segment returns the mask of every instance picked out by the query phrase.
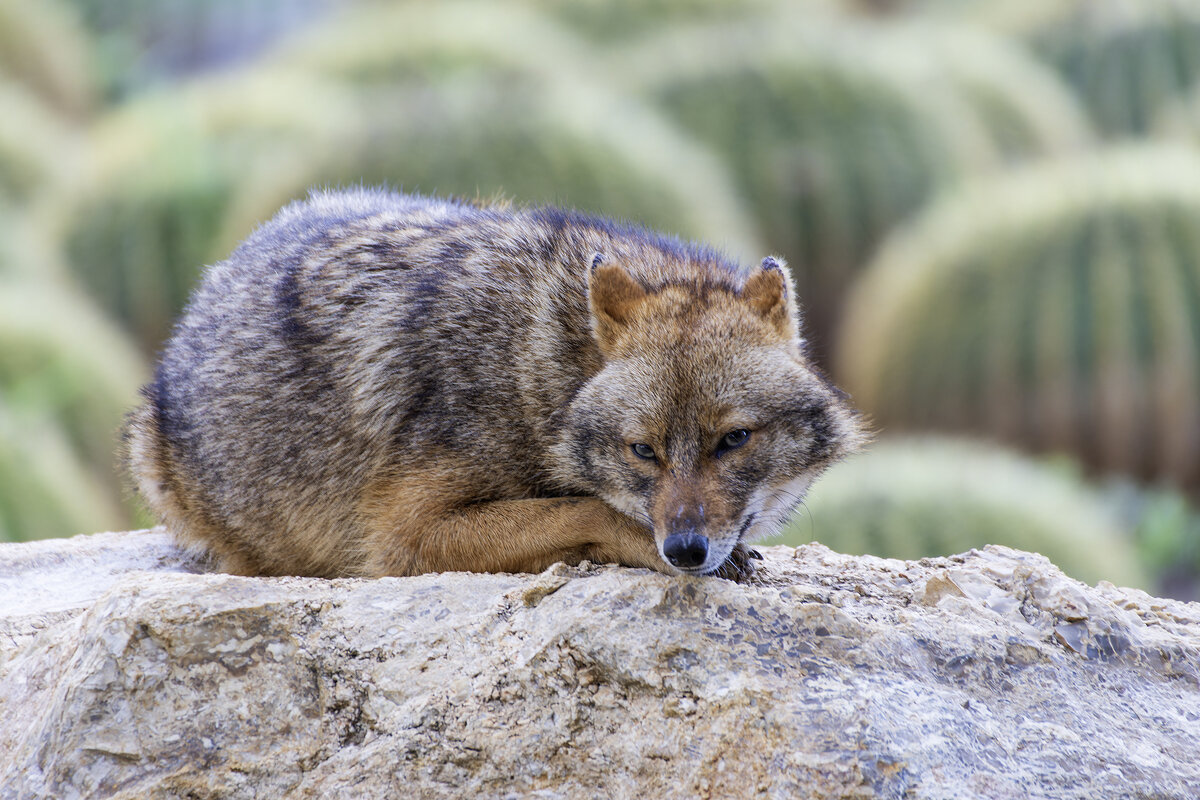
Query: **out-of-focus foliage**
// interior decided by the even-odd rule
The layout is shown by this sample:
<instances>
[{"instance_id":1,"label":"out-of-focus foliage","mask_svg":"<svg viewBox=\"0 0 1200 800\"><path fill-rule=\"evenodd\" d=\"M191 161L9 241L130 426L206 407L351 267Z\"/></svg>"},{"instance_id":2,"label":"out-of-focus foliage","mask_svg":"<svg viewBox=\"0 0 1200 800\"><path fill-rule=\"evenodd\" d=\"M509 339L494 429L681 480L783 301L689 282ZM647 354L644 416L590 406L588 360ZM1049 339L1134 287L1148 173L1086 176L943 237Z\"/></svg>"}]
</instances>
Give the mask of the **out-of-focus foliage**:
<instances>
[{"instance_id":1,"label":"out-of-focus foliage","mask_svg":"<svg viewBox=\"0 0 1200 800\"><path fill-rule=\"evenodd\" d=\"M304 168L314 158L349 142L343 133L354 119L353 108L342 95L300 75L257 79L224 77L169 92L156 92L115 110L93 125L86 162L69 194L54 208L52 224L72 270L97 302L134 334L146 353L155 351L205 266L224 258L237 241L229 242L224 228L235 196L247 186L256 187ZM234 232L238 238L246 236L261 217Z\"/></svg>"},{"instance_id":2,"label":"out-of-focus foliage","mask_svg":"<svg viewBox=\"0 0 1200 800\"><path fill-rule=\"evenodd\" d=\"M128 522L121 509L121 488L114 469L119 424L135 398L136 385L144 378L144 363L127 338L71 286L63 282L63 271L38 239L30 236L31 220L4 216L0 225L0 538L25 539L118 527Z\"/></svg>"},{"instance_id":3,"label":"out-of-focus foliage","mask_svg":"<svg viewBox=\"0 0 1200 800\"><path fill-rule=\"evenodd\" d=\"M780 0L578 0L574 2L561 2L557 0L529 0L527 5L576 29L580 34L600 41L617 42L698 22L735 24L748 18L777 12L781 6ZM808 13L829 4L827 0L808 0L802 4Z\"/></svg>"},{"instance_id":4,"label":"out-of-focus foliage","mask_svg":"<svg viewBox=\"0 0 1200 800\"><path fill-rule=\"evenodd\" d=\"M1195 577L1200 571L1200 516L1179 493L1165 491L1140 491L1135 488L1125 487L1115 493L1122 502L1124 517L1134 525L1136 543L1143 568L1158 576L1159 590L1167 596L1183 596L1195 593Z\"/></svg>"},{"instance_id":5,"label":"out-of-focus foliage","mask_svg":"<svg viewBox=\"0 0 1200 800\"><path fill-rule=\"evenodd\" d=\"M93 107L96 89L91 76L93 53L88 35L71 9L55 0L0 0L0 83L18 83L57 112L73 117L81 117Z\"/></svg>"},{"instance_id":6,"label":"out-of-focus foliage","mask_svg":"<svg viewBox=\"0 0 1200 800\"><path fill-rule=\"evenodd\" d=\"M912 16L923 18L948 18L994 30L1024 45L1059 74L1073 88L1102 135L1121 139L1149 134L1161 109L1194 89L1200 76L1200 6L1193 0L943 0L840 0L840 6L864 14L892 20Z\"/></svg>"},{"instance_id":7,"label":"out-of-focus foliage","mask_svg":"<svg viewBox=\"0 0 1200 800\"><path fill-rule=\"evenodd\" d=\"M842 374L856 399L887 429L953 430L994 436L1035 451L1070 452L1094 468L1200 489L1200 224L1200 155L1191 150L1160 146L1099 152L1075 161L1043 164L951 194L891 243L859 286L845 322Z\"/></svg>"},{"instance_id":8,"label":"out-of-focus foliage","mask_svg":"<svg viewBox=\"0 0 1200 800\"><path fill-rule=\"evenodd\" d=\"M765 226L768 241L791 260L799 294L806 300L808 333L821 350L831 343L844 291L886 233L937 192L966 175L1011 161L1067 151L1089 141L1090 132L1073 98L1051 73L1016 48L981 31L925 26L888 28L784 15L776 20L675 27L612 56L613 70L669 112L682 126L715 147L733 165L743 196Z\"/></svg>"},{"instance_id":9,"label":"out-of-focus foliage","mask_svg":"<svg viewBox=\"0 0 1200 800\"><path fill-rule=\"evenodd\" d=\"M119 424L136 397L133 391L138 379L144 377L140 359L117 330L68 289L54 291L46 285L5 283L0 301L0 386L4 400L17 414L26 412L59 428L84 461L103 475L113 467ZM120 497L113 481L103 481L113 487L113 498ZM46 324L47 314L57 323L53 327Z\"/></svg>"},{"instance_id":10,"label":"out-of-focus foliage","mask_svg":"<svg viewBox=\"0 0 1200 800\"><path fill-rule=\"evenodd\" d=\"M67 177L71 166L77 160L72 156L78 145L69 127L22 84L0 78L0 155L0 210L30 206Z\"/></svg>"},{"instance_id":11,"label":"out-of-focus foliage","mask_svg":"<svg viewBox=\"0 0 1200 800\"><path fill-rule=\"evenodd\" d=\"M298 197L308 184L358 182L365 174L407 190L487 197L500 193L523 203L558 203L638 221L696 238L718 229L723 245L748 255L762 249L755 225L738 201L725 165L649 106L618 90L596 65L600 57L589 44L564 27L521 8L477 1L370 8L347 16L340 25L298 39L280 52L273 65L335 80L360 103L356 146L343 148L334 160L313 164L308 172L292 176L287 194ZM258 213L278 204L275 196Z\"/></svg>"},{"instance_id":12,"label":"out-of-focus foliage","mask_svg":"<svg viewBox=\"0 0 1200 800\"><path fill-rule=\"evenodd\" d=\"M745 262L776 253L792 265L814 354L884 428L983 434L1081 463L1088 480L1124 476L1093 491L1059 470L975 447L894 442L817 485L811 505L834 509L808 534L836 546L851 523L863 531L892 483L890 504L875 550L908 556L999 541L1042 550L1080 576L1140 582L1129 548L1178 595L1194 594L1200 563L1196 516L1181 495L1135 482L1160 481L1200 494L1200 290L1197 283L1200 175L1200 0L540 0L265 0L0 0L0 489L0 537L16 538L73 533L129 523L112 466L119 417L205 265L221 260L258 224L314 186L384 183L403 190L574 206L714 243ZM1011 527L982 483L961 477L963 499L939 485L953 464L963 473L1013 477ZM1118 151L1097 141L1140 139ZM894 464L904 479L867 466ZM1107 565L1104 552L1127 554Z\"/></svg>"},{"instance_id":13,"label":"out-of-focus foliage","mask_svg":"<svg viewBox=\"0 0 1200 800\"><path fill-rule=\"evenodd\" d=\"M556 202L633 219L697 237L719 224L734 248L749 252L761 249L747 215L733 202L720 164L643 105L621 102L605 87L547 61L556 40L563 58L585 46L561 29L486 3L455 3L359 13L283 50L272 68L207 81L168 93L160 91L128 104L95 126L90 170L62 209L62 238L72 266L106 308L133 329L147 352L161 341L204 265L221 259L258 224L314 186L384 183L411 191L486 197L502 194L527 202Z\"/></svg>"},{"instance_id":14,"label":"out-of-focus foliage","mask_svg":"<svg viewBox=\"0 0 1200 800\"><path fill-rule=\"evenodd\" d=\"M992 446L938 438L886 440L832 468L812 492L805 511L796 516L782 538L792 546L816 539L837 551L906 559L959 553L989 542L1044 554L1069 575L1090 582L1105 579L1122 585L1149 586L1145 573L1138 563L1131 534L1115 508L1110 508L1097 491L1066 471Z\"/></svg>"},{"instance_id":15,"label":"out-of-focus foliage","mask_svg":"<svg viewBox=\"0 0 1200 800\"><path fill-rule=\"evenodd\" d=\"M116 528L122 524L124 518L99 481L95 471L81 462L59 429L51 424L18 416L6 405L0 405L0 541L19 541Z\"/></svg>"},{"instance_id":16,"label":"out-of-focus foliage","mask_svg":"<svg viewBox=\"0 0 1200 800\"><path fill-rule=\"evenodd\" d=\"M1042 8L1021 22L1019 34L1076 89L1100 131L1115 138L1148 133L1163 107L1194 89L1200 76L1200 6L1179 0L1075 0L1065 3L1041 3Z\"/></svg>"},{"instance_id":17,"label":"out-of-focus foliage","mask_svg":"<svg viewBox=\"0 0 1200 800\"><path fill-rule=\"evenodd\" d=\"M167 85L198 72L245 63L293 30L317 23L340 4L333 0L122 0L0 0L31 5L61 5L69 8L86 26L93 42L94 55L88 66L102 92L111 100L123 99L145 90Z\"/></svg>"}]
</instances>

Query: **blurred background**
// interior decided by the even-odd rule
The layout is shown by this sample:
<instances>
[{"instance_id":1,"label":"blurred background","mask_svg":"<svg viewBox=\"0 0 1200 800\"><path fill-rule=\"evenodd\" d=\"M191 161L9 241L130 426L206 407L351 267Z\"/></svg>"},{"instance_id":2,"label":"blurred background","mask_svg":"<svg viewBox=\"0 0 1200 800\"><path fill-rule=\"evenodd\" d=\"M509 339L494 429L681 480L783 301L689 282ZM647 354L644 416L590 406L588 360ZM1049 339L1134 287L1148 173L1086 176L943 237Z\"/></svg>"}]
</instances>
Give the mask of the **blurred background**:
<instances>
[{"instance_id":1,"label":"blurred background","mask_svg":"<svg viewBox=\"0 0 1200 800\"><path fill-rule=\"evenodd\" d=\"M523 0L514 2L309 0L0 0L0 539L25 540L149 524L122 490L113 458L119 424L203 266L220 260L258 224L313 185L384 184L411 191L575 206L713 243L742 261L782 254L795 274L814 356L874 422L879 442L820 481L785 533L789 545L817 539L837 550L908 558L955 553L992 542L1043 552L1075 578L1119 583L1190 600L1200 594L1200 0Z\"/></svg>"}]
</instances>

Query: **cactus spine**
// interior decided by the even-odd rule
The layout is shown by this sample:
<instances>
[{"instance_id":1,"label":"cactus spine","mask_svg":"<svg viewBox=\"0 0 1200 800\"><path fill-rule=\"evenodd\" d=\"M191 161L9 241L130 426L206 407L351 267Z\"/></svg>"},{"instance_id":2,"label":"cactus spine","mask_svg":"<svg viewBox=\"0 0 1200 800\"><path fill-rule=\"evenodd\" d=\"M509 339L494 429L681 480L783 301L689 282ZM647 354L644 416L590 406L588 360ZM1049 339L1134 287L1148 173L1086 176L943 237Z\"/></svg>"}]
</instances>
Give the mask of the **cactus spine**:
<instances>
[{"instance_id":1,"label":"cactus spine","mask_svg":"<svg viewBox=\"0 0 1200 800\"><path fill-rule=\"evenodd\" d=\"M839 371L856 400L888 430L953 430L994 437L1035 451L1070 452L1094 468L1200 489L1200 288L1200 157L1192 150L1170 147L1134 147L1108 151L1067 163L1036 166L1021 173L981 183L948 197L888 243L857 289L844 322Z\"/></svg>"}]
</instances>

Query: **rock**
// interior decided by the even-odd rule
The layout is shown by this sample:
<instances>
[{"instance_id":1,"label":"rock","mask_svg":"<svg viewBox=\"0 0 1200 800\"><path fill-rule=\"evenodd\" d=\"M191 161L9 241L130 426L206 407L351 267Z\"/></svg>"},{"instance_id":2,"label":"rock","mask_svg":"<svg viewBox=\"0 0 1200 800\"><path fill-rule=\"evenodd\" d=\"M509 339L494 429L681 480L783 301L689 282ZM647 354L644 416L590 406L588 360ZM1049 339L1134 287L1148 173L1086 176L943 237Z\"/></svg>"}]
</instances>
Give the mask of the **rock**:
<instances>
[{"instance_id":1,"label":"rock","mask_svg":"<svg viewBox=\"0 0 1200 800\"><path fill-rule=\"evenodd\" d=\"M178 551L160 531L0 545L0 798L639 797L1052 798L1139 797L1196 799L1200 780L1200 607L1102 583L1094 589L1067 578L1042 557L995 546L954 557L908 562L839 555L819 545L766 548L755 582L676 578L613 566L554 567L539 575L440 574L385 580L254 579L206 573L203 558Z\"/></svg>"}]
</instances>

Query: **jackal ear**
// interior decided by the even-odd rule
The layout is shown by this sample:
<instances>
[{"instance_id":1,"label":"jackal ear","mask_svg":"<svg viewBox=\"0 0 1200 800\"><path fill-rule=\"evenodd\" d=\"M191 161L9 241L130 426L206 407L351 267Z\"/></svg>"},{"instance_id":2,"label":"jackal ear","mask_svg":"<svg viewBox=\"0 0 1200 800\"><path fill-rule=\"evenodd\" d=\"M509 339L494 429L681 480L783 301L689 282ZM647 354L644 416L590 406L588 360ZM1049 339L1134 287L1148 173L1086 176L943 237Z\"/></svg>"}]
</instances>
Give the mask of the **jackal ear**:
<instances>
[{"instance_id":1,"label":"jackal ear","mask_svg":"<svg viewBox=\"0 0 1200 800\"><path fill-rule=\"evenodd\" d=\"M794 289L781 261L769 256L761 262L761 268L753 273L747 280L741 292L742 299L777 329L781 336L788 338L795 338L799 336L799 314L794 298Z\"/></svg>"},{"instance_id":2,"label":"jackal ear","mask_svg":"<svg viewBox=\"0 0 1200 800\"><path fill-rule=\"evenodd\" d=\"M647 292L621 265L605 263L602 256L596 255L589 270L588 295L594 333L602 350L607 350L614 343L621 329L631 318L637 308L647 296Z\"/></svg>"}]
</instances>

